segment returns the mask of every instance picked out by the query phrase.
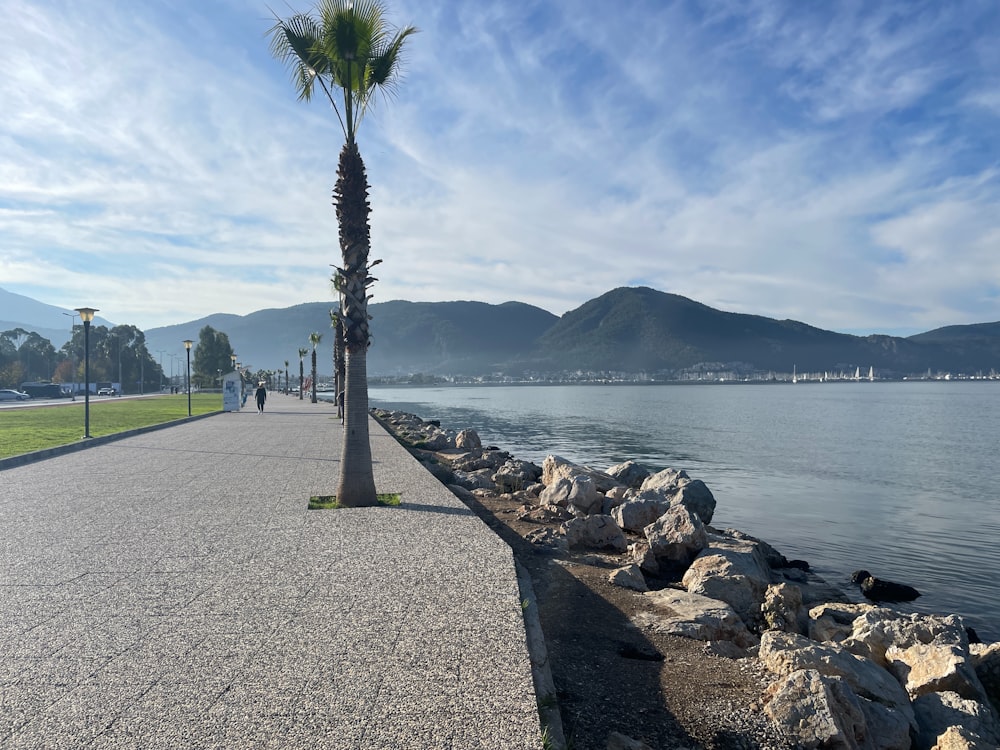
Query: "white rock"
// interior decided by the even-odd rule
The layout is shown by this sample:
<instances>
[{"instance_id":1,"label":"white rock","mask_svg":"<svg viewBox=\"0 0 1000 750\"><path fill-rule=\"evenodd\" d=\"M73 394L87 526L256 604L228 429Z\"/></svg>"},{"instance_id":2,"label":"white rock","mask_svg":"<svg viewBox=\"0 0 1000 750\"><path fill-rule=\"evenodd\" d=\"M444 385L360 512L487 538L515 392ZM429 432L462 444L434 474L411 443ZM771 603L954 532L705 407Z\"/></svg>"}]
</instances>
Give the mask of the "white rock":
<instances>
[{"instance_id":1,"label":"white rock","mask_svg":"<svg viewBox=\"0 0 1000 750\"><path fill-rule=\"evenodd\" d=\"M888 672L871 661L854 655L835 644L819 644L800 635L776 631L762 633L759 657L767 668L779 675L785 676L800 670L815 670L825 675L843 678L858 696L880 703L900 712L908 724L915 729L916 723L907 693Z\"/></svg>"},{"instance_id":2,"label":"white rock","mask_svg":"<svg viewBox=\"0 0 1000 750\"><path fill-rule=\"evenodd\" d=\"M756 645L758 641L731 607L720 601L674 589L667 588L645 594L654 607L653 614L647 624L659 631L703 641L730 641L745 649Z\"/></svg>"},{"instance_id":3,"label":"white rock","mask_svg":"<svg viewBox=\"0 0 1000 750\"><path fill-rule=\"evenodd\" d=\"M616 569L609 574L608 580L613 585L641 592L647 592L649 589L641 570L639 566L635 564L629 564L629 565Z\"/></svg>"},{"instance_id":4,"label":"white rock","mask_svg":"<svg viewBox=\"0 0 1000 750\"><path fill-rule=\"evenodd\" d=\"M611 513L620 527L628 531L639 532L652 523L665 513L669 506L668 501L651 499L634 499L625 502L613 508Z\"/></svg>"},{"instance_id":5,"label":"white rock","mask_svg":"<svg viewBox=\"0 0 1000 750\"><path fill-rule=\"evenodd\" d=\"M941 745L940 739L950 727L963 729L967 735L976 738L978 741L992 743L986 746L996 748L1000 743L1000 725L994 712L989 706L974 700L965 699L953 692L923 694L912 702L918 726L916 747L929 748L936 744Z\"/></svg>"},{"instance_id":6,"label":"white rock","mask_svg":"<svg viewBox=\"0 0 1000 750\"><path fill-rule=\"evenodd\" d=\"M661 565L684 567L707 545L707 537L704 525L699 518L680 505L670 509L643 530L651 551Z\"/></svg>"},{"instance_id":7,"label":"white rock","mask_svg":"<svg viewBox=\"0 0 1000 750\"><path fill-rule=\"evenodd\" d=\"M598 514L571 519L561 526L566 535L567 545L571 548L610 549L616 552L624 552L627 548L627 542L623 533L611 517Z\"/></svg>"}]
</instances>

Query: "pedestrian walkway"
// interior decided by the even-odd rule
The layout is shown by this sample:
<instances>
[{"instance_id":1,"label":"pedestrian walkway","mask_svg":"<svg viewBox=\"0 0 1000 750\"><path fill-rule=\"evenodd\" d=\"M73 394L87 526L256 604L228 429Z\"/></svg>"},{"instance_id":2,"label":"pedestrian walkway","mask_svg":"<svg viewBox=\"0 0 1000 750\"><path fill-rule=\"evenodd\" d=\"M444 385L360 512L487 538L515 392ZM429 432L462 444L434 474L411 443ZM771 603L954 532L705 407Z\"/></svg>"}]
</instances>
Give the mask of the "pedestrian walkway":
<instances>
[{"instance_id":1,"label":"pedestrian walkway","mask_svg":"<svg viewBox=\"0 0 1000 750\"><path fill-rule=\"evenodd\" d=\"M308 511L308 497L336 493L342 429L332 407L274 393L261 416L253 409L192 421L0 472L0 748L478 748L542 748L513 558L510 549L373 421L370 432L377 491L403 495L400 507Z\"/></svg>"}]
</instances>

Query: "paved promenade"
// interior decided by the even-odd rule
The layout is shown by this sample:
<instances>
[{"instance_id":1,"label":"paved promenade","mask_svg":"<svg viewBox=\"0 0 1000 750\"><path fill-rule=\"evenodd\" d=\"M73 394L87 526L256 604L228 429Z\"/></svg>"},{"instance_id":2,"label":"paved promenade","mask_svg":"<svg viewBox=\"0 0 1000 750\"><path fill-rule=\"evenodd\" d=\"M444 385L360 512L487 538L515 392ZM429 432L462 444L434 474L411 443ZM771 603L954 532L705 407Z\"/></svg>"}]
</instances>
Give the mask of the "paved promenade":
<instances>
[{"instance_id":1,"label":"paved promenade","mask_svg":"<svg viewBox=\"0 0 1000 750\"><path fill-rule=\"evenodd\" d=\"M309 496L336 492L342 428L329 406L272 393L264 416L252 409L201 419L0 472L0 748L452 748L541 748L541 741L513 561L510 549L375 423L370 424L377 491L403 493L401 507L307 511Z\"/></svg>"}]
</instances>

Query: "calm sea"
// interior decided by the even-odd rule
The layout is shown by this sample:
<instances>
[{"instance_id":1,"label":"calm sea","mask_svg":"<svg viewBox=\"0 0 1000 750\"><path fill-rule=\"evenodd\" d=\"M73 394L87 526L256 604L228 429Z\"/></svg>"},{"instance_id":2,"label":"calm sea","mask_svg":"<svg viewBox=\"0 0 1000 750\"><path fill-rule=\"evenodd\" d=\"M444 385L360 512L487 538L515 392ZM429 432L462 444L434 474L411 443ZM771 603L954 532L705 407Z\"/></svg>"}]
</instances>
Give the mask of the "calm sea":
<instances>
[{"instance_id":1,"label":"calm sea","mask_svg":"<svg viewBox=\"0 0 1000 750\"><path fill-rule=\"evenodd\" d=\"M962 614L984 639L1000 640L1000 502L997 453L1000 448L1000 382L850 383L611 386L547 386L371 388L371 406L409 411L425 419L440 419L444 428L475 428L484 441L539 464L549 453L601 469L632 458L652 469L681 468L706 482L718 500L713 526L737 528L768 541L787 557L807 559L820 574L850 590L849 573L863 567L879 577L911 584L924 594L911 608L919 611Z\"/></svg>"}]
</instances>

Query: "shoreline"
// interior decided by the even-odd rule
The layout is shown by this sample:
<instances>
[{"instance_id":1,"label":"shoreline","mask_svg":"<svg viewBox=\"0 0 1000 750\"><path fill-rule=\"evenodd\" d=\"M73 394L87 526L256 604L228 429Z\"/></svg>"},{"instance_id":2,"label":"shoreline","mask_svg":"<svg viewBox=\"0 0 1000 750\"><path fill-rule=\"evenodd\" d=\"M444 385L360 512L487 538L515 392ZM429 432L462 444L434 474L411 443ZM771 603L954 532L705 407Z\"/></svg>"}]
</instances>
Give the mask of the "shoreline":
<instances>
[{"instance_id":1,"label":"shoreline","mask_svg":"<svg viewBox=\"0 0 1000 750\"><path fill-rule=\"evenodd\" d=\"M869 652L867 662L889 677L882 688L892 694L873 701L870 687L852 683L844 676L817 675L814 687L829 691L828 680L848 681L856 705L865 708L862 731L890 734L900 747L922 747L931 729L917 719L928 714L924 694L949 695L955 691L900 685L892 678L892 664L906 664L905 657L885 661L886 649L903 647L915 623L934 623L940 637L955 641L966 682L959 685L993 721L969 731L999 742L995 685L987 686L1000 661L1000 644L973 647L959 617L909 614L867 603L852 603L810 573L808 563L786 560L764 541L709 526L715 498L683 472L675 472L670 493L701 494L701 502L711 497L711 509L703 505L705 542L681 556L674 571L655 570L677 553L675 548L659 558L641 545L634 520L594 541L571 530L593 520L606 527L608 518L623 520L624 508L635 513L642 491L623 482L601 488L599 509L592 491L607 473L548 458L537 476L508 482L529 464L494 448L482 448L473 430L441 430L439 425L408 414L372 409L377 419L444 483L480 515L515 548L515 556L529 561L532 577L548 577L552 567L564 567L594 593L629 613L619 630L657 640L650 651L665 660L669 649L684 649L678 634L697 644L704 663L689 676L699 693L706 692L705 679L725 661L734 661L750 672L762 669L768 685L758 687L750 716L742 716L748 747L775 747L774 728L785 742L801 742L785 720L814 696L802 682L811 670L780 667L787 654L824 648L846 662L859 658L855 621L878 620L883 631L892 629L897 643L882 644L882 665ZM704 601L684 618L666 617L654 601L669 598L668 611L690 606L695 596L711 601L722 614L707 615ZM470 454L481 460L489 453L501 453L504 462L496 466L456 470ZM557 685L574 666L560 663L560 646L552 650ZM633 718L637 737L654 730L638 716ZM546 636L561 627L542 616ZM663 704L686 700L661 690ZM566 710L571 728L582 721L578 713ZM551 587L543 581L538 596L543 603ZM691 734L705 747L727 747ZM838 714L829 706L830 726L838 726ZM754 693L754 685L742 683L743 696ZM962 722L938 728L941 736ZM608 583L609 575L632 583ZM487 488L490 481L499 478L501 487ZM954 680L933 685L955 688ZM663 632L675 639L659 642ZM980 666L988 679L976 678ZM871 653L871 638L862 642Z\"/></svg>"}]
</instances>

